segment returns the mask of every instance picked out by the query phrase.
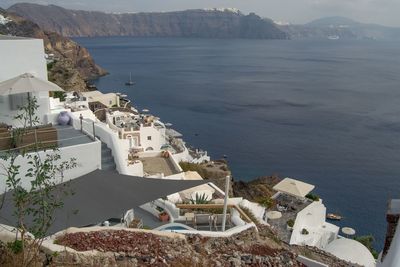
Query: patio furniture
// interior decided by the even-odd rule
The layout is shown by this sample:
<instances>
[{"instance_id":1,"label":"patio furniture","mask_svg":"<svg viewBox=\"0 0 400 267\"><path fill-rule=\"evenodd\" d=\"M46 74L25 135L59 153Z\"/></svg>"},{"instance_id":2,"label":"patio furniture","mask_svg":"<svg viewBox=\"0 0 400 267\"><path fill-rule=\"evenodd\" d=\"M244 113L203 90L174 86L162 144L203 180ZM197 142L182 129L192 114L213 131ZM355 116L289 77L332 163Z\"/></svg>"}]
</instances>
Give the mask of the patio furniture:
<instances>
[{"instance_id":1,"label":"patio furniture","mask_svg":"<svg viewBox=\"0 0 400 267\"><path fill-rule=\"evenodd\" d=\"M212 216L212 219L215 230L218 231L218 227L221 227L221 231L222 229L222 224L224 215L222 214L216 214ZM232 227L231 216L230 214L226 214L226 226Z\"/></svg>"},{"instance_id":2,"label":"patio furniture","mask_svg":"<svg viewBox=\"0 0 400 267\"><path fill-rule=\"evenodd\" d=\"M199 227L208 227L211 232L212 228L212 223L211 219L212 219L210 214L195 214L194 217L193 224L195 229L199 229Z\"/></svg>"},{"instance_id":3,"label":"patio furniture","mask_svg":"<svg viewBox=\"0 0 400 267\"><path fill-rule=\"evenodd\" d=\"M193 213L185 213L184 215L185 219L185 223L188 224L190 223L194 225L194 220L195 214Z\"/></svg>"}]
</instances>

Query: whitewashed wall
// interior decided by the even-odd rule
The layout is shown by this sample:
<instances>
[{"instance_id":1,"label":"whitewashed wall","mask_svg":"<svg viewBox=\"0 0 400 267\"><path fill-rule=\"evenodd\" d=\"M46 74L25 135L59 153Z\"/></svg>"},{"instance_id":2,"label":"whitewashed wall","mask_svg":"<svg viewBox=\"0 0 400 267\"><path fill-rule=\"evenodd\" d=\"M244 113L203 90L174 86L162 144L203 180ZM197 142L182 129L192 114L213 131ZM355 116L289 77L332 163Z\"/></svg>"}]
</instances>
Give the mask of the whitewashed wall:
<instances>
[{"instance_id":1,"label":"whitewashed wall","mask_svg":"<svg viewBox=\"0 0 400 267\"><path fill-rule=\"evenodd\" d=\"M145 127L141 126L140 129L140 135L141 145L146 151L146 149L151 147L154 151L159 151L162 145L166 144L165 137L165 129L158 129L152 126L150 127ZM151 140L148 140L148 136L151 136Z\"/></svg>"},{"instance_id":2,"label":"whitewashed wall","mask_svg":"<svg viewBox=\"0 0 400 267\"><path fill-rule=\"evenodd\" d=\"M90 143L73 146L59 148L59 153L61 157L60 162L75 158L77 163L77 167L68 171L64 172L64 180L74 179L91 172L101 167L101 144L98 140ZM28 158L20 156L15 163L22 166L20 172L23 179L22 183L24 187L29 188L30 186L30 179L24 175L29 167L26 163ZM1 168L0 173L0 192L4 192L6 188L5 181L5 177ZM42 151L38 153L43 159L47 152ZM1 160L0 161L0 165L5 164L7 167L7 163Z\"/></svg>"}]
</instances>

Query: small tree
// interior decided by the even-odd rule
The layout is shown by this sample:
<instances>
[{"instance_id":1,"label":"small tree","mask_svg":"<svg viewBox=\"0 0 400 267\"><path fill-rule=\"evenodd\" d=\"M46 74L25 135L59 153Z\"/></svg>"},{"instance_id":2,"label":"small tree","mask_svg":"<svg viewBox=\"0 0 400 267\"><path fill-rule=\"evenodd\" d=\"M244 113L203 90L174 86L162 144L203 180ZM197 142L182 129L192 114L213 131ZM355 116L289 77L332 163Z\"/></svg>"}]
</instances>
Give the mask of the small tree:
<instances>
[{"instance_id":1,"label":"small tree","mask_svg":"<svg viewBox=\"0 0 400 267\"><path fill-rule=\"evenodd\" d=\"M63 182L65 171L76 167L76 160L72 158L63 162L57 148L51 150L39 152L37 149L29 153L24 149L20 150L12 149L6 153L1 155L0 167L2 170L1 176L4 176L6 187L6 194L11 198L14 210L15 225L17 229L15 241L7 246L15 253L18 254L18 266L30 266L38 259L40 247L46 235L54 220L55 211L63 206L62 198L71 193L65 183L63 187L56 187L56 185ZM17 115L16 119L22 121L24 127L16 134L24 134L29 120L30 126L37 117L35 113L38 107L35 98L25 106L20 108L21 113ZM2 203L0 203L0 208L2 208ZM24 170L22 167L28 167Z\"/></svg>"}]
</instances>

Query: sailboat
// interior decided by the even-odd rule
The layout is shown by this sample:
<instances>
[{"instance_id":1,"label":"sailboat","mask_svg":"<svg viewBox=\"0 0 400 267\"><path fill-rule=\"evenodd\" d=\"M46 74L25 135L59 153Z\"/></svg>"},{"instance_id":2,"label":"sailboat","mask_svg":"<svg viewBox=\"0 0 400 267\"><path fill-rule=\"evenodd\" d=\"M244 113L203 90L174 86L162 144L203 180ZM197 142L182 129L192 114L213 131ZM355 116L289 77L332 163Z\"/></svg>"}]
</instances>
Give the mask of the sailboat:
<instances>
[{"instance_id":1,"label":"sailboat","mask_svg":"<svg viewBox=\"0 0 400 267\"><path fill-rule=\"evenodd\" d=\"M127 86L132 86L136 83L133 81L132 80L132 74L130 71L130 77L129 81L124 84Z\"/></svg>"}]
</instances>

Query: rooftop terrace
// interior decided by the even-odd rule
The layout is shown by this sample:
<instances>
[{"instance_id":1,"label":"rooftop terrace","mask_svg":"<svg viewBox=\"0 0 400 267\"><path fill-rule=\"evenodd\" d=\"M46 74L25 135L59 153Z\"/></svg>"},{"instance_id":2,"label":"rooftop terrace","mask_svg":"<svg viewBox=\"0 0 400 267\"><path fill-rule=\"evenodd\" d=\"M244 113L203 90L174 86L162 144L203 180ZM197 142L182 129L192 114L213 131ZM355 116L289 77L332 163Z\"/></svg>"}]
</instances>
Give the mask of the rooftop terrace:
<instances>
[{"instance_id":1,"label":"rooftop terrace","mask_svg":"<svg viewBox=\"0 0 400 267\"><path fill-rule=\"evenodd\" d=\"M164 176L168 176L179 173L176 169L172 163L170 159L162 157L144 157L139 159L141 162L142 160L144 172L150 175L155 175L161 173L165 174L164 175Z\"/></svg>"},{"instance_id":2,"label":"rooftop terrace","mask_svg":"<svg viewBox=\"0 0 400 267\"><path fill-rule=\"evenodd\" d=\"M268 219L268 223L275 229L280 239L288 243L290 242L292 232L288 228L286 223L290 220L295 220L298 212L302 210L312 203L312 201L308 199L302 199L282 193L276 198L277 205L278 205L284 208L284 210L281 209L282 217L278 219ZM277 210L277 207L274 207L270 210Z\"/></svg>"}]
</instances>

